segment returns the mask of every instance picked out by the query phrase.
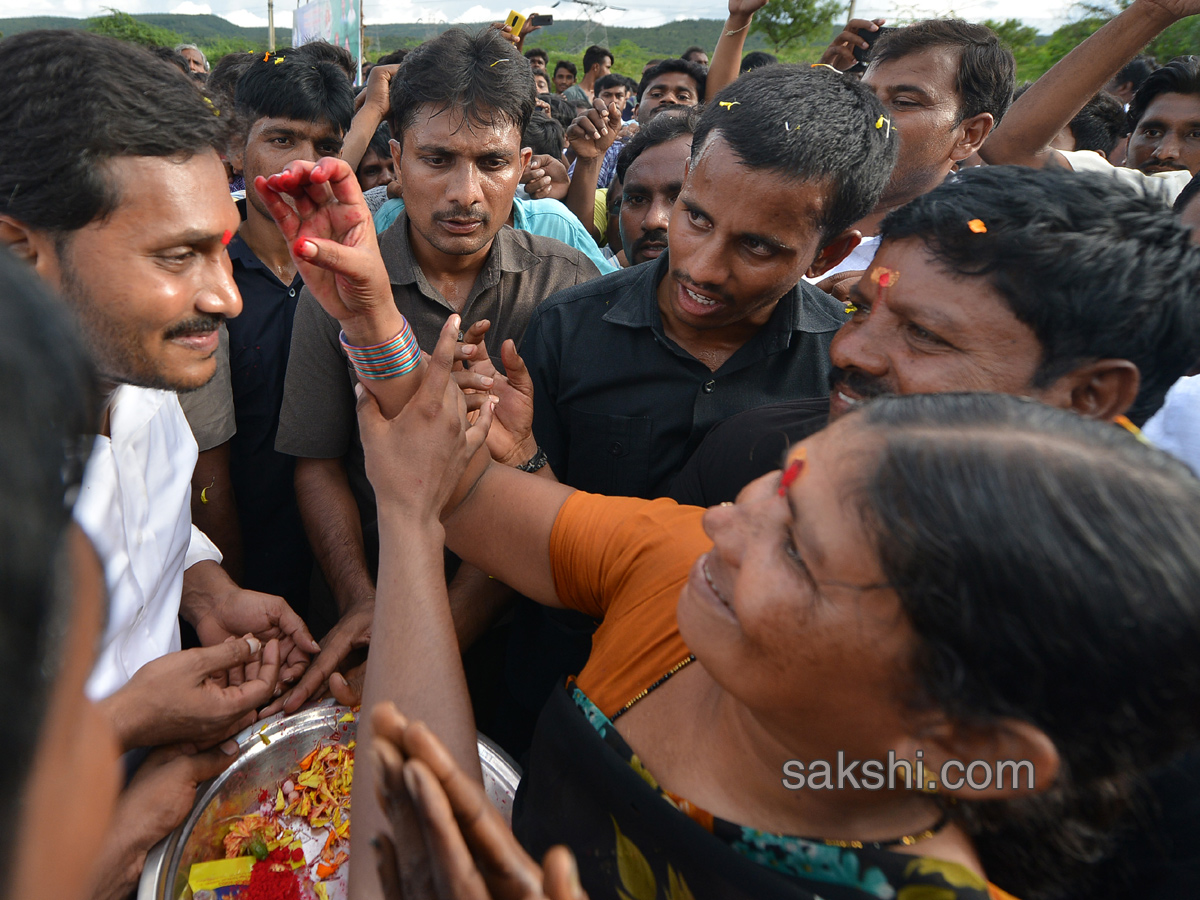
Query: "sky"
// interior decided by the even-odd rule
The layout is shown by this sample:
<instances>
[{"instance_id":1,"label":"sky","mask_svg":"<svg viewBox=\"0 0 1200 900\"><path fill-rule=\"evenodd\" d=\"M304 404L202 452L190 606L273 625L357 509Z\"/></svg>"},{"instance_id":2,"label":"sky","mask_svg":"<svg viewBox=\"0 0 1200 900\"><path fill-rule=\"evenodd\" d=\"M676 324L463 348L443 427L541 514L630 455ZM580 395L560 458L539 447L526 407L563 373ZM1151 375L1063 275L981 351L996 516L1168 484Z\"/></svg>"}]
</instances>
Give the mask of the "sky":
<instances>
[{"instance_id":1,"label":"sky","mask_svg":"<svg viewBox=\"0 0 1200 900\"><path fill-rule=\"evenodd\" d=\"M1072 17L1072 0L897 0L858 0L855 16L912 19L953 14L971 20L1019 18L1047 33ZM0 18L39 15L82 17L104 14L106 6L133 13L215 14L241 26L266 26L267 0L256 3L245 0L118 0L0 0ZM490 0L363 0L366 25L403 22L474 22L502 20L510 8ZM671 21L693 18L725 19L728 7L720 0L611 0L627 10L608 8L597 14L597 20L607 25L650 27ZM565 0L556 9L543 5L520 9L524 12L549 12L561 19L583 19L583 8ZM276 25L290 28L294 0L278 0L275 5Z\"/></svg>"}]
</instances>

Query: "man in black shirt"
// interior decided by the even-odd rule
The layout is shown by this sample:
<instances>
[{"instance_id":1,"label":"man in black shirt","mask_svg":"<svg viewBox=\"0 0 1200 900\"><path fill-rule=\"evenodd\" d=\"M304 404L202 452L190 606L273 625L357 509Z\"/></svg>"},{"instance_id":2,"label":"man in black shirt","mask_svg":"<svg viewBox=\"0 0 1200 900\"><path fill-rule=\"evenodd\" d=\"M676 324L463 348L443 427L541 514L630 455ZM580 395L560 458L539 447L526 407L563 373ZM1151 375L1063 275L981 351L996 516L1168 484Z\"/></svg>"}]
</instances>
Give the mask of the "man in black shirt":
<instances>
[{"instance_id":1,"label":"man in black shirt","mask_svg":"<svg viewBox=\"0 0 1200 900\"><path fill-rule=\"evenodd\" d=\"M875 206L896 159L896 138L880 123L886 119L880 102L857 83L824 69L779 65L748 75L718 94L697 123L685 180L668 226L669 250L655 260L552 295L534 314L521 348L533 382L533 434L558 479L583 490L650 498L664 495L674 476L713 424L743 410L793 396L823 397L827 390L829 341L845 317L844 306L800 279L837 263L858 241L850 225ZM592 622L579 614L546 613L525 603L518 610L509 647L507 680L519 707L507 719L536 714L562 675L579 671L588 654ZM601 130L620 126L595 109L575 124L594 126L592 140L602 141ZM520 740L513 736L506 748L520 753Z\"/></svg>"},{"instance_id":2,"label":"man in black shirt","mask_svg":"<svg viewBox=\"0 0 1200 900\"><path fill-rule=\"evenodd\" d=\"M521 350L534 383L534 434L559 479L583 490L643 497L660 496L709 428L730 415L780 398L824 396L827 385L829 340L846 316L841 305L800 279L837 263L858 240L847 228L876 204L894 164L896 140L878 122L885 118L879 102L858 84L825 70L780 66L754 73L725 89L702 115L695 132L687 176L669 225L669 249L659 259L556 294L536 310Z\"/></svg>"},{"instance_id":3,"label":"man in black shirt","mask_svg":"<svg viewBox=\"0 0 1200 900\"><path fill-rule=\"evenodd\" d=\"M289 162L340 155L343 139L353 116L353 92L340 69L333 64L309 59L302 48L281 57L257 58L238 80L235 94L237 111L244 129L231 156L231 164L245 175L248 198L240 205L245 220L228 245L235 280L243 299L243 315L229 321L230 365L237 430L230 442L230 473L242 539L245 583L253 588L283 595L295 608L306 610L312 560L298 510L294 487L295 459L274 450L295 311L303 283L296 270L287 244L254 187L254 178L280 172Z\"/></svg>"}]
</instances>

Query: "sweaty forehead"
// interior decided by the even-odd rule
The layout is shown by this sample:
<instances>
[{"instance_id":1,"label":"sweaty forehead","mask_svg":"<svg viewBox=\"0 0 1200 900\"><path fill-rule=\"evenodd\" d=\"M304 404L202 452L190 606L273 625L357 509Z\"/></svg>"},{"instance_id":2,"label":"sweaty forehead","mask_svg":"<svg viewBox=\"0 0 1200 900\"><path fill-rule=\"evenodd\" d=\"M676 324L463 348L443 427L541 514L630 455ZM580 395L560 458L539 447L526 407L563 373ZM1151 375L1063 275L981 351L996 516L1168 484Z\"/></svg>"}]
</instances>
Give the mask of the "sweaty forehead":
<instances>
[{"instance_id":1,"label":"sweaty forehead","mask_svg":"<svg viewBox=\"0 0 1200 900\"><path fill-rule=\"evenodd\" d=\"M229 193L223 164L215 151L209 150L184 160L153 157L121 157L105 162L106 174L112 181L120 199L116 211L105 220L92 225L105 230L111 239L135 247L155 245L174 241L187 242L194 238L237 228L239 217Z\"/></svg>"},{"instance_id":2,"label":"sweaty forehead","mask_svg":"<svg viewBox=\"0 0 1200 900\"><path fill-rule=\"evenodd\" d=\"M985 276L959 276L948 271L918 237L882 242L869 270L857 287L859 294L877 303L884 302L893 313L918 320L922 326L933 329L965 349L1007 341L1015 335L1033 334L1028 327L1019 321L1006 300ZM891 269L893 285L882 287L872 276L881 269Z\"/></svg>"},{"instance_id":3,"label":"sweaty forehead","mask_svg":"<svg viewBox=\"0 0 1200 900\"><path fill-rule=\"evenodd\" d=\"M818 241L825 208L832 198L832 188L828 182L797 179L776 170L750 168L743 163L719 131L713 131L703 148L693 153L687 180L681 197L719 223L722 228L736 234L753 235L796 250Z\"/></svg>"},{"instance_id":4,"label":"sweaty forehead","mask_svg":"<svg viewBox=\"0 0 1200 900\"><path fill-rule=\"evenodd\" d=\"M521 132L514 122L498 111L489 108L468 112L459 107L440 109L425 105L418 110L413 120L404 130L404 143L419 147L440 147L464 154L520 150Z\"/></svg>"}]
</instances>

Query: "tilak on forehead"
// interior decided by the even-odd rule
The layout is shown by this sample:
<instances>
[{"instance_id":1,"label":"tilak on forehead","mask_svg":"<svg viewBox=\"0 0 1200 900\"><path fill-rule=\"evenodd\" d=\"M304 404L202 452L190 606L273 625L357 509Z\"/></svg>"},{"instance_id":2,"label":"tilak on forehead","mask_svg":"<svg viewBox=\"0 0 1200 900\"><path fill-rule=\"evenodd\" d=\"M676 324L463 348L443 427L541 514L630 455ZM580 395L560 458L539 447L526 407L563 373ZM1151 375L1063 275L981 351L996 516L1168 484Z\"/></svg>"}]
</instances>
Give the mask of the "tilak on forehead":
<instances>
[{"instance_id":1,"label":"tilak on forehead","mask_svg":"<svg viewBox=\"0 0 1200 900\"><path fill-rule=\"evenodd\" d=\"M790 450L787 459L787 463L781 476L778 490L779 496L786 496L788 488L802 475L806 465L806 449L802 444Z\"/></svg>"},{"instance_id":2,"label":"tilak on forehead","mask_svg":"<svg viewBox=\"0 0 1200 900\"><path fill-rule=\"evenodd\" d=\"M897 270L882 266L876 266L871 270L870 280L882 288L887 288L894 285L898 281L900 274Z\"/></svg>"}]
</instances>

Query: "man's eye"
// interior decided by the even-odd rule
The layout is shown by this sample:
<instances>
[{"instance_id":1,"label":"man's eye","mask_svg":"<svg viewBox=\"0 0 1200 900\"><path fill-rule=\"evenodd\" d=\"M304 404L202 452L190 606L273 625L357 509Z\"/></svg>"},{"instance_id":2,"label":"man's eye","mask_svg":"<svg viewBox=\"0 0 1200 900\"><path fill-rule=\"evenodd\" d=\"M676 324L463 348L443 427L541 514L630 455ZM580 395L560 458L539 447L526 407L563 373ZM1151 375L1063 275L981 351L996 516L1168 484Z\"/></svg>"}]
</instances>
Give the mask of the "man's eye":
<instances>
[{"instance_id":1,"label":"man's eye","mask_svg":"<svg viewBox=\"0 0 1200 900\"><path fill-rule=\"evenodd\" d=\"M925 342L939 344L945 343L940 337L924 328L914 323L909 323L909 331L915 339Z\"/></svg>"},{"instance_id":2,"label":"man's eye","mask_svg":"<svg viewBox=\"0 0 1200 900\"><path fill-rule=\"evenodd\" d=\"M622 199L622 204L628 206L634 206L643 204L647 201L645 197L637 196L627 196Z\"/></svg>"}]
</instances>

